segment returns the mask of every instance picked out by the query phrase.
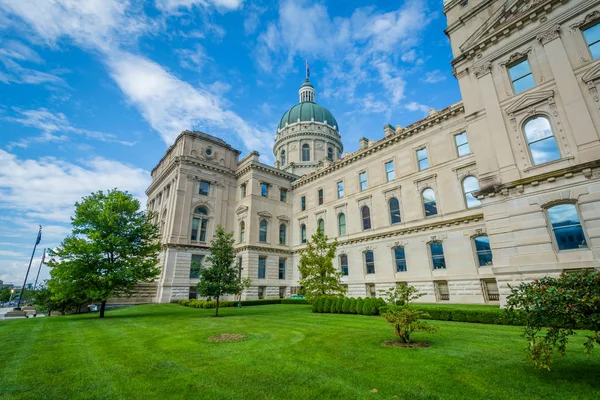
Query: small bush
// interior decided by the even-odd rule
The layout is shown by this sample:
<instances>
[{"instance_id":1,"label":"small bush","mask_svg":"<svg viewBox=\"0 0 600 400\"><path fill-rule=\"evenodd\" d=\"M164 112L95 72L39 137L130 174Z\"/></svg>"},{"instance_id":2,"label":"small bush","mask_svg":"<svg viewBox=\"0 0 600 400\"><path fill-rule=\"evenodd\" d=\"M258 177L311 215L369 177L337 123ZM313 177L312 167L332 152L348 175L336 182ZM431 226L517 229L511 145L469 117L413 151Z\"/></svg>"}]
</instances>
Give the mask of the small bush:
<instances>
[{"instance_id":1,"label":"small bush","mask_svg":"<svg viewBox=\"0 0 600 400\"><path fill-rule=\"evenodd\" d=\"M367 298L364 300L363 307L363 315L376 315L377 311L377 299Z\"/></svg>"},{"instance_id":2,"label":"small bush","mask_svg":"<svg viewBox=\"0 0 600 400\"><path fill-rule=\"evenodd\" d=\"M349 311L350 314L356 314L356 308L357 300L354 298L350 298L350 302Z\"/></svg>"},{"instance_id":3,"label":"small bush","mask_svg":"<svg viewBox=\"0 0 600 400\"><path fill-rule=\"evenodd\" d=\"M190 300L184 299L180 299L178 303L181 305L185 306L189 306Z\"/></svg>"},{"instance_id":4,"label":"small bush","mask_svg":"<svg viewBox=\"0 0 600 400\"><path fill-rule=\"evenodd\" d=\"M342 311L344 299L343 297L338 297L336 301L336 313L341 313L344 311Z\"/></svg>"},{"instance_id":5,"label":"small bush","mask_svg":"<svg viewBox=\"0 0 600 400\"><path fill-rule=\"evenodd\" d=\"M312 304L312 312L314 313L318 313L318 307L320 298L317 298Z\"/></svg>"},{"instance_id":6,"label":"small bush","mask_svg":"<svg viewBox=\"0 0 600 400\"><path fill-rule=\"evenodd\" d=\"M343 299L342 308L342 313L347 314L351 313L350 312L351 299L346 297L346 298Z\"/></svg>"},{"instance_id":7,"label":"small bush","mask_svg":"<svg viewBox=\"0 0 600 400\"><path fill-rule=\"evenodd\" d=\"M323 312L326 313L331 313L332 298L328 296L328 297L325 298L325 302L323 308Z\"/></svg>"},{"instance_id":8,"label":"small bush","mask_svg":"<svg viewBox=\"0 0 600 400\"><path fill-rule=\"evenodd\" d=\"M285 299L280 299L280 304L310 304L308 300L304 299L293 299L283 298Z\"/></svg>"},{"instance_id":9,"label":"small bush","mask_svg":"<svg viewBox=\"0 0 600 400\"><path fill-rule=\"evenodd\" d=\"M390 306L386 305L382 306L380 306L379 309L379 314L382 315L383 315L389 310Z\"/></svg>"},{"instance_id":10,"label":"small bush","mask_svg":"<svg viewBox=\"0 0 600 400\"><path fill-rule=\"evenodd\" d=\"M323 297L319 297L318 302L318 311L319 313L323 313L324 311L324 307L326 299L324 296Z\"/></svg>"},{"instance_id":11,"label":"small bush","mask_svg":"<svg viewBox=\"0 0 600 400\"><path fill-rule=\"evenodd\" d=\"M356 303L356 314L362 315L363 313L363 306L364 302L362 298L360 297L358 297Z\"/></svg>"}]
</instances>

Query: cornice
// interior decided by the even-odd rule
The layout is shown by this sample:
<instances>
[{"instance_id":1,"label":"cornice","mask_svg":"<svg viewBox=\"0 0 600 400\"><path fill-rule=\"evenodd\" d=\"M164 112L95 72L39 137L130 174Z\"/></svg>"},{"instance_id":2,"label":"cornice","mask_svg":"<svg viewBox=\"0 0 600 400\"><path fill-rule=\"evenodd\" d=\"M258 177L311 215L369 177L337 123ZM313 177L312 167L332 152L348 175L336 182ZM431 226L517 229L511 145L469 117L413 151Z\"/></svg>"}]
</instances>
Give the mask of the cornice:
<instances>
[{"instance_id":1,"label":"cornice","mask_svg":"<svg viewBox=\"0 0 600 400\"><path fill-rule=\"evenodd\" d=\"M284 254L293 255L294 251L291 250L278 248L262 246L245 245L243 246L239 246L234 248L234 252L239 253L245 251L267 252L269 253Z\"/></svg>"},{"instance_id":2,"label":"cornice","mask_svg":"<svg viewBox=\"0 0 600 400\"><path fill-rule=\"evenodd\" d=\"M248 172L252 170L256 170L267 173L287 179L288 179L292 182L300 177L296 175L273 167L268 166L264 164L251 161L251 162L237 170L235 173L235 177L238 179L242 176Z\"/></svg>"},{"instance_id":3,"label":"cornice","mask_svg":"<svg viewBox=\"0 0 600 400\"><path fill-rule=\"evenodd\" d=\"M576 174L581 174L588 179L592 178L594 169L600 168L600 160L596 160L590 162L568 167L545 173L536 175L504 184L491 186L483 188L474 194L478 199L482 199L486 197L495 197L497 193L505 196L509 195L510 191L515 190L519 193L523 193L525 186L539 186L540 184L547 183L551 184L555 183L557 179L565 178L566 179L572 178Z\"/></svg>"},{"instance_id":4,"label":"cornice","mask_svg":"<svg viewBox=\"0 0 600 400\"><path fill-rule=\"evenodd\" d=\"M335 136L330 134L321 132L305 131L299 131L301 132L296 132L288 134L276 140L275 144L273 146L274 153L278 147L282 144L289 140L293 140L298 137L323 137L335 142L340 145L343 152L343 144L339 135Z\"/></svg>"},{"instance_id":5,"label":"cornice","mask_svg":"<svg viewBox=\"0 0 600 400\"><path fill-rule=\"evenodd\" d=\"M431 116L429 116L422 120L418 121L402 130L391 135L383 138L365 149L361 149L348 156L347 156L332 163L327 167L302 176L291 184L294 189L320 178L360 160L370 155L386 148L398 142L409 138L433 126L444 122L449 118L465 112L463 102L459 102L444 109Z\"/></svg>"}]
</instances>

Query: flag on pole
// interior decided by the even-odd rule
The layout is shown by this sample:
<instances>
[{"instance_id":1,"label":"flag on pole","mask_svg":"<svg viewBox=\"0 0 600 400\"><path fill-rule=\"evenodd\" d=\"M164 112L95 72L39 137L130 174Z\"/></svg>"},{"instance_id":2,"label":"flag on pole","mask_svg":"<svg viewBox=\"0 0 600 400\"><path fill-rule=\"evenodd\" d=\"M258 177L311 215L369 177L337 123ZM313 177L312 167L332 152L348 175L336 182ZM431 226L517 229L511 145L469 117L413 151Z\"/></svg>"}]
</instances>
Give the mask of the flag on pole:
<instances>
[{"instance_id":1,"label":"flag on pole","mask_svg":"<svg viewBox=\"0 0 600 400\"><path fill-rule=\"evenodd\" d=\"M39 230L36 242L36 245L40 243L41 241L42 234L41 232L41 228L40 226L40 230Z\"/></svg>"},{"instance_id":2,"label":"flag on pole","mask_svg":"<svg viewBox=\"0 0 600 400\"><path fill-rule=\"evenodd\" d=\"M45 248L43 254L41 261L42 265L45 261Z\"/></svg>"},{"instance_id":3,"label":"flag on pole","mask_svg":"<svg viewBox=\"0 0 600 400\"><path fill-rule=\"evenodd\" d=\"M310 72L308 60L306 58L306 78L309 78L310 76Z\"/></svg>"}]
</instances>

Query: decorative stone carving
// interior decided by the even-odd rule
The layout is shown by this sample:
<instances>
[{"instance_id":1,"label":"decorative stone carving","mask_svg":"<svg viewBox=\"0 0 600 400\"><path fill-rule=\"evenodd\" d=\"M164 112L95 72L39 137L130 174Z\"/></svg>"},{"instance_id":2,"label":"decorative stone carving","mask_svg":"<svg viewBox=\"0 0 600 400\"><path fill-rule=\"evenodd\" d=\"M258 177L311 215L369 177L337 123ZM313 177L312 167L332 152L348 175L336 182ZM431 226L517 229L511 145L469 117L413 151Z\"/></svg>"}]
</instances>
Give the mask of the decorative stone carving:
<instances>
[{"instance_id":1,"label":"decorative stone carving","mask_svg":"<svg viewBox=\"0 0 600 400\"><path fill-rule=\"evenodd\" d=\"M600 81L600 64L597 64L594 66L583 75L581 79L587 84L589 90L592 97L597 104L600 100L598 92L597 85Z\"/></svg>"},{"instance_id":2,"label":"decorative stone carving","mask_svg":"<svg viewBox=\"0 0 600 400\"><path fill-rule=\"evenodd\" d=\"M261 211L257 213L259 217L269 219L271 219L273 215L266 211Z\"/></svg>"},{"instance_id":3,"label":"decorative stone carving","mask_svg":"<svg viewBox=\"0 0 600 400\"><path fill-rule=\"evenodd\" d=\"M396 186L398 187L391 188L383 191L384 196L386 201L388 201L392 198L394 197L398 199L400 199L401 190L401 186Z\"/></svg>"},{"instance_id":4,"label":"decorative stone carving","mask_svg":"<svg viewBox=\"0 0 600 400\"><path fill-rule=\"evenodd\" d=\"M477 78L480 78L490 73L491 73L492 66L491 62L486 62L481 65L477 67L474 68L474 73Z\"/></svg>"},{"instance_id":5,"label":"decorative stone carving","mask_svg":"<svg viewBox=\"0 0 600 400\"><path fill-rule=\"evenodd\" d=\"M569 27L571 31L575 31L579 29L583 26L587 25L587 24L597 20L600 20L600 11L596 10L588 14L581 20L569 26Z\"/></svg>"},{"instance_id":6,"label":"decorative stone carving","mask_svg":"<svg viewBox=\"0 0 600 400\"><path fill-rule=\"evenodd\" d=\"M519 60L528 58L529 55L532 51L532 47L529 47L520 52L518 51L511 54L507 59L500 62L499 65L504 66L508 64L511 64Z\"/></svg>"},{"instance_id":7,"label":"decorative stone carving","mask_svg":"<svg viewBox=\"0 0 600 400\"><path fill-rule=\"evenodd\" d=\"M554 25L544 32L540 34L536 37L538 41L542 43L542 45L544 45L555 39L557 39L560 35L560 25L556 24L557 25Z\"/></svg>"},{"instance_id":8,"label":"decorative stone carving","mask_svg":"<svg viewBox=\"0 0 600 400\"><path fill-rule=\"evenodd\" d=\"M289 222L290 220L287 216L283 215L280 215L276 218L279 220L283 222Z\"/></svg>"}]
</instances>

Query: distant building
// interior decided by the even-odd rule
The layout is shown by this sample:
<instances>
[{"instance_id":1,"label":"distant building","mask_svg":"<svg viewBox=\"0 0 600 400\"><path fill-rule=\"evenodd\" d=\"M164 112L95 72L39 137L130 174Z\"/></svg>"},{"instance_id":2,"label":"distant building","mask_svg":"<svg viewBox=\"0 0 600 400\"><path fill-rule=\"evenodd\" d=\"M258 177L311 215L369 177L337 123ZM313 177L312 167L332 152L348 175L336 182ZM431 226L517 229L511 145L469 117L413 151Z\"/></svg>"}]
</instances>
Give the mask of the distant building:
<instances>
[{"instance_id":1,"label":"distant building","mask_svg":"<svg viewBox=\"0 0 600 400\"><path fill-rule=\"evenodd\" d=\"M0 282L0 290L4 289L5 288L12 288L15 286L11 283L4 283L1 279Z\"/></svg>"},{"instance_id":2,"label":"distant building","mask_svg":"<svg viewBox=\"0 0 600 400\"><path fill-rule=\"evenodd\" d=\"M359 151L344 155L338 122L328 110L316 103L316 91L307 78L299 89L299 104L285 112L276 130L274 166L262 164L256 151L239 160L240 152L219 138L199 132L183 131L152 172L152 182L148 190L148 209L157 213L162 236L161 275L156 286L147 285L145 295L148 301L167 302L195 297L199 271L191 263L204 264L216 225L222 225L235 235L238 266L254 283L242 297L249 299L287 297L297 292L299 252L316 229L322 229L331 238L337 238L340 244L335 261L349 296L377 296L400 282L410 283L426 294L424 302L503 303L511 284L581 268L600 268L600 0L559 1L445 0L444 7L454 59L451 63L464 99L406 127L385 125L383 137L375 141L362 137Z\"/></svg>"}]
</instances>

